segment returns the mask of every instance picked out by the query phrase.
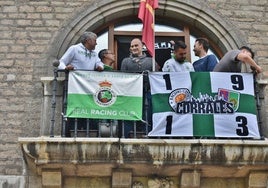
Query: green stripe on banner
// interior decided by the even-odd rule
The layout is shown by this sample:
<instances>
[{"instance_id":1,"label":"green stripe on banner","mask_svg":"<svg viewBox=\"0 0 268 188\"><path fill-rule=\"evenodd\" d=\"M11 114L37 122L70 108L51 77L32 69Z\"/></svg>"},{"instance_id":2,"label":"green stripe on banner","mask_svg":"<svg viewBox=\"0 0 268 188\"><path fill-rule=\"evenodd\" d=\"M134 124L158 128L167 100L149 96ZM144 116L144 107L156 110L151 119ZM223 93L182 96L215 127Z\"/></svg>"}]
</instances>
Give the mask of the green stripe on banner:
<instances>
[{"instance_id":1,"label":"green stripe on banner","mask_svg":"<svg viewBox=\"0 0 268 188\"><path fill-rule=\"evenodd\" d=\"M132 120L141 120L142 118L142 111L139 109L142 109L142 99L141 97L117 96L115 103L109 106L104 107L102 106L97 105L94 100L93 95L81 94L68 94L68 100L67 98L68 103L67 114L66 112L67 117L86 118L105 119L109 119ZM127 104L131 104L131 108L129 105Z\"/></svg>"},{"instance_id":2,"label":"green stripe on banner","mask_svg":"<svg viewBox=\"0 0 268 188\"><path fill-rule=\"evenodd\" d=\"M212 115L198 114L194 114L193 117L193 136L204 136L213 137L215 136L214 123L214 116Z\"/></svg>"},{"instance_id":3,"label":"green stripe on banner","mask_svg":"<svg viewBox=\"0 0 268 188\"><path fill-rule=\"evenodd\" d=\"M200 94L204 95L206 94L210 96L211 96L215 95L212 92L210 78L210 74L206 72L196 72L192 73L192 71L190 74L192 82L192 95L198 99ZM212 115L198 114L193 114L193 135L196 136L213 136L215 135L214 128L214 116ZM202 91L202 93L199 92Z\"/></svg>"},{"instance_id":4,"label":"green stripe on banner","mask_svg":"<svg viewBox=\"0 0 268 188\"><path fill-rule=\"evenodd\" d=\"M173 111L169 104L169 103L168 99L170 94L169 93L167 94L156 94L152 95L152 111L153 113L157 113L164 112Z\"/></svg>"},{"instance_id":5,"label":"green stripe on banner","mask_svg":"<svg viewBox=\"0 0 268 188\"><path fill-rule=\"evenodd\" d=\"M210 78L210 74L207 72L190 72L190 75L192 83L192 91L191 91L193 96L198 98L200 93L201 90L203 92L200 94L207 94L211 96L212 96L212 92Z\"/></svg>"},{"instance_id":6,"label":"green stripe on banner","mask_svg":"<svg viewBox=\"0 0 268 188\"><path fill-rule=\"evenodd\" d=\"M241 112L255 114L255 115L257 114L256 105L256 101L254 97L255 96L243 94L240 94L240 100L238 101L243 101L245 102L241 102L239 103L239 107L237 111L237 112Z\"/></svg>"}]
</instances>

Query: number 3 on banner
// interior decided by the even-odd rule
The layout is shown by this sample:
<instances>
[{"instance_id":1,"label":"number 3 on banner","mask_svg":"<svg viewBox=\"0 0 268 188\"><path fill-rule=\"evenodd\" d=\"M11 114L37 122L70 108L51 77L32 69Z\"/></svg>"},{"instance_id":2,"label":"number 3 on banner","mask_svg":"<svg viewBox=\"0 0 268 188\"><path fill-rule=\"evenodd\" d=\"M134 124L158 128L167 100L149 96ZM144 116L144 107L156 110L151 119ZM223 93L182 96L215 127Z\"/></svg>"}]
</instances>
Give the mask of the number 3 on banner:
<instances>
[{"instance_id":1,"label":"number 3 on banner","mask_svg":"<svg viewBox=\"0 0 268 188\"><path fill-rule=\"evenodd\" d=\"M243 116L237 116L236 118L236 122L239 124L237 124L239 128L237 129L236 130L236 134L239 136L248 136L249 134L249 133L247 125L247 118ZM240 128L242 129L239 129Z\"/></svg>"}]
</instances>

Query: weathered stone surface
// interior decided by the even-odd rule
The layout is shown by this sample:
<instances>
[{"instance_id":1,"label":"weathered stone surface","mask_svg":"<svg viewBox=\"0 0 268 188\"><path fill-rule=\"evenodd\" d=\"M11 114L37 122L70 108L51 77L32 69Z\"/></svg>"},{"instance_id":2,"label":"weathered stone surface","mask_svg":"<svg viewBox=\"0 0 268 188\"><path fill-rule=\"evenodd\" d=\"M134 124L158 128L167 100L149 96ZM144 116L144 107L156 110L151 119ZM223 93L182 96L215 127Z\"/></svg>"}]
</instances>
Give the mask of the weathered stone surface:
<instances>
[{"instance_id":1,"label":"weathered stone surface","mask_svg":"<svg viewBox=\"0 0 268 188\"><path fill-rule=\"evenodd\" d=\"M42 137L38 138L19 138L24 153L27 159L38 172L41 172L42 168L62 168L63 175L74 176L92 176L100 174L107 177L111 172L113 168L129 168L133 170L133 175L147 176L151 174L174 176L180 171L184 169L199 169L204 177L241 177L246 176L250 169L259 170L263 170L268 168L268 144L267 140L260 141L230 140L219 140L193 139L189 140L177 139L172 140L158 139L128 139L106 138L56 138ZM69 170L75 168L75 171ZM85 171L87 167L90 169Z\"/></svg>"},{"instance_id":2,"label":"weathered stone surface","mask_svg":"<svg viewBox=\"0 0 268 188\"><path fill-rule=\"evenodd\" d=\"M62 186L62 182L61 169L43 169L42 172L42 186L45 187L61 188Z\"/></svg>"}]
</instances>

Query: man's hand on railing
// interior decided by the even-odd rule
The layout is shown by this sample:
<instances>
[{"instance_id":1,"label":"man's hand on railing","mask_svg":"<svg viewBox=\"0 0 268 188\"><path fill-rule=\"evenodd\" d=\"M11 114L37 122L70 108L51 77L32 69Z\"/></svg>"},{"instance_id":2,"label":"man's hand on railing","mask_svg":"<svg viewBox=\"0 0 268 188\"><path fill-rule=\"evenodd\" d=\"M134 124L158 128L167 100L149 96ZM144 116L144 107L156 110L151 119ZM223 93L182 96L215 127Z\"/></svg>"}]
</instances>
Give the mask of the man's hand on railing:
<instances>
[{"instance_id":1,"label":"man's hand on railing","mask_svg":"<svg viewBox=\"0 0 268 188\"><path fill-rule=\"evenodd\" d=\"M103 67L99 66L95 69L98 71L103 71L104 70Z\"/></svg>"},{"instance_id":2,"label":"man's hand on railing","mask_svg":"<svg viewBox=\"0 0 268 188\"><path fill-rule=\"evenodd\" d=\"M74 69L73 65L70 64L66 66L65 69L66 70L74 70Z\"/></svg>"}]
</instances>

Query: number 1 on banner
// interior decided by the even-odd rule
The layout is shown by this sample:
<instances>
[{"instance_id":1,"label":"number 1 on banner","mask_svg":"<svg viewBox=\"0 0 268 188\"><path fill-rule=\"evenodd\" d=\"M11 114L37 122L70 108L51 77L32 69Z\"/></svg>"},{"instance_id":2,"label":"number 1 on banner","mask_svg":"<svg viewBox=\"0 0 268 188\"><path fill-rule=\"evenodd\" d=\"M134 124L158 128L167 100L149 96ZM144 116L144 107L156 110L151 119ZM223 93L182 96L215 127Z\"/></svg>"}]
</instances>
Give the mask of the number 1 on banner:
<instances>
[{"instance_id":1,"label":"number 1 on banner","mask_svg":"<svg viewBox=\"0 0 268 188\"><path fill-rule=\"evenodd\" d=\"M166 86L166 90L172 90L171 82L170 77L170 75L168 74L164 74L163 77L164 81L165 79Z\"/></svg>"},{"instance_id":2,"label":"number 1 on banner","mask_svg":"<svg viewBox=\"0 0 268 188\"><path fill-rule=\"evenodd\" d=\"M174 116L170 115L166 117L166 123L167 121L166 125L166 129L165 133L167 134L171 134L172 130L172 125L173 117Z\"/></svg>"}]
</instances>

